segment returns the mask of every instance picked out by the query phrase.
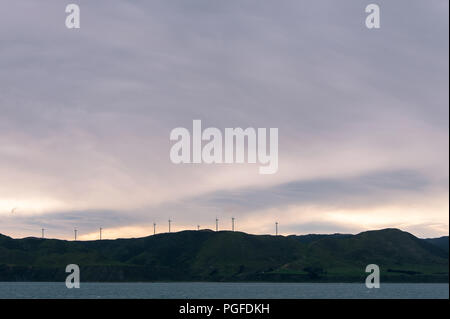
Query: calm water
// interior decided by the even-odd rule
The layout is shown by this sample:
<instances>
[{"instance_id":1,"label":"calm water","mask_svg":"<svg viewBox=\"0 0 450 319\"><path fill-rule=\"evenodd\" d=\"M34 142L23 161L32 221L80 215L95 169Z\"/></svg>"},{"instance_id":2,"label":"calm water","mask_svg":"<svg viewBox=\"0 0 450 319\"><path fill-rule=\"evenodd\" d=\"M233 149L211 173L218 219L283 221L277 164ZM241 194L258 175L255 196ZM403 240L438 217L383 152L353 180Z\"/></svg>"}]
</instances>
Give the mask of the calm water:
<instances>
[{"instance_id":1,"label":"calm water","mask_svg":"<svg viewBox=\"0 0 450 319\"><path fill-rule=\"evenodd\" d=\"M380 289L367 289L364 284L327 284L291 283L81 283L80 289L67 289L64 283L56 283L0 282L0 298L201 298L222 298L226 299L245 298L284 298L288 299L307 298L431 298L449 298L449 284L381 284Z\"/></svg>"}]
</instances>

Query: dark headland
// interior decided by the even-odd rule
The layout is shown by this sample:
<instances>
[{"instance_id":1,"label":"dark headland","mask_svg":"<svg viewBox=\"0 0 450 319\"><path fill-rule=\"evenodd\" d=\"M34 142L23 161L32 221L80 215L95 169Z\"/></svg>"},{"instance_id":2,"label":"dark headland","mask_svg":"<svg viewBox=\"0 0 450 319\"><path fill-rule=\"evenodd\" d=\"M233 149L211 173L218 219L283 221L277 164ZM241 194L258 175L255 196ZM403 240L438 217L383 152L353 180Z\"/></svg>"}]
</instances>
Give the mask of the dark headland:
<instances>
[{"instance_id":1,"label":"dark headland","mask_svg":"<svg viewBox=\"0 0 450 319\"><path fill-rule=\"evenodd\" d=\"M449 260L449 238L420 239L409 233L396 229L385 229L350 235L339 234L329 235L278 236L248 234L240 232L201 230L159 234L142 238L88 241L71 241L34 238L14 239L0 234L0 281L64 281L66 277L65 268L67 264L78 264L81 271L81 281L90 282L183 281L234 281L313 282L363 282L366 276L365 267L369 264L377 264L380 268L382 282L448 282Z\"/></svg>"}]
</instances>

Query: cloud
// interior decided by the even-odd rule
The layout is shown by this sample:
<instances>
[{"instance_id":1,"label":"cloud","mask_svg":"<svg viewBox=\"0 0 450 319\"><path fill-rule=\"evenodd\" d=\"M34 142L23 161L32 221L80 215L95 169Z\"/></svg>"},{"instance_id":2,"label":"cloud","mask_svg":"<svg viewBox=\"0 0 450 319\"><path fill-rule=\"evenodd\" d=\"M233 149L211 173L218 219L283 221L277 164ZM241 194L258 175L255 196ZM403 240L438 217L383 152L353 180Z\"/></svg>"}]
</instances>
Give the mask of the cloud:
<instances>
[{"instance_id":1,"label":"cloud","mask_svg":"<svg viewBox=\"0 0 450 319\"><path fill-rule=\"evenodd\" d=\"M236 217L237 229L255 233L272 233L275 221L280 222L280 234L294 234L339 232L354 233L365 230L392 227L410 230L419 235L445 234L449 218L443 218L441 212L448 209L448 194L444 185L438 188L425 176L419 175L413 171L388 171L344 179L340 178L290 182L265 188L257 187L248 187L231 190L216 191L211 193L172 201L131 211L55 211L45 214L31 216L21 213L20 208L14 213L3 218L4 227L19 228L21 232L36 231L42 227L48 230L48 235L59 236L69 239L74 228L79 229L79 239L98 239L98 228L103 226L105 238L146 236L153 233L153 223L157 222L157 232L166 232L168 218L172 220L172 230L196 229L198 224L203 228L215 229L215 218L219 218L220 229L231 229L231 217Z\"/></svg>"},{"instance_id":2,"label":"cloud","mask_svg":"<svg viewBox=\"0 0 450 319\"><path fill-rule=\"evenodd\" d=\"M370 210L379 199L401 202L400 210L408 210L406 193L437 207L448 190L448 1L438 1L428 4L418 1L381 1L382 28L373 32L364 27L364 5L331 1L299 2L222 1L214 4L207 1L110 1L106 4L81 0L81 30L65 29L65 5L56 0L37 3L33 1L8 1L8 14L0 20L0 36L3 45L0 55L0 217L5 218L14 206L31 221L18 220L4 229L9 234L25 234L22 228L46 222L63 234L67 216L75 216L73 222L95 231L97 224L126 227L174 215L186 226L211 219L208 215L239 208L240 217L267 210L308 203L321 206L340 203L350 210L355 203ZM273 176L258 176L256 165L173 165L169 159L169 132L176 127L191 127L193 119L201 119L204 126L225 127L279 127L279 172ZM442 206L435 222L448 224L448 209ZM429 214L425 209L419 221Z\"/></svg>"}]
</instances>

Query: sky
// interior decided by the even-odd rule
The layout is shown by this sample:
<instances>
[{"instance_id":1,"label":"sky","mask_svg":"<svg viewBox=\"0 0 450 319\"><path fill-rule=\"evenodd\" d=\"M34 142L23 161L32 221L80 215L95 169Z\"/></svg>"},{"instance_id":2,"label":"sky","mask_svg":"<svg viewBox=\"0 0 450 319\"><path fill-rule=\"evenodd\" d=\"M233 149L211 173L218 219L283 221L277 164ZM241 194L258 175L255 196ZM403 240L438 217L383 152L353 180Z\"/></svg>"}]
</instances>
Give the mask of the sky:
<instances>
[{"instance_id":1,"label":"sky","mask_svg":"<svg viewBox=\"0 0 450 319\"><path fill-rule=\"evenodd\" d=\"M41 235L41 228L45 228L46 237L72 239L75 227L81 240L97 239L99 226L103 228L103 238L138 237L152 235L154 222L158 233L168 231L168 219L172 220L172 231L202 228L214 229L216 217L222 230L231 229L231 218L236 217L236 230L259 234L273 234L278 221L280 234L335 233L356 233L368 230L396 227L420 237L437 237L449 234L449 86L448 0L377 1L381 11L381 29L368 29L365 25L367 1L266 1L248 0L72 1L81 7L80 29L66 29L65 1L2 0L0 26L0 233L17 238ZM170 131L177 127L191 128L194 119L202 120L202 127L233 128L279 128L279 169L275 175L259 175L258 164L174 164L170 161Z\"/></svg>"}]
</instances>

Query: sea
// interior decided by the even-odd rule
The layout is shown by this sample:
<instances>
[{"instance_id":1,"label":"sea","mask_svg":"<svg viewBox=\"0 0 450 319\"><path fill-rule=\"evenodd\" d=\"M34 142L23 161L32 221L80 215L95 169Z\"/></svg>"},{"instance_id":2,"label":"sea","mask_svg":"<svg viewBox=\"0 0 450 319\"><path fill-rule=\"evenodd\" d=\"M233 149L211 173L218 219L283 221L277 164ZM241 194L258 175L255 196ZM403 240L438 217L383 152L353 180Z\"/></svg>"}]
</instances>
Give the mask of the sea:
<instances>
[{"instance_id":1,"label":"sea","mask_svg":"<svg viewBox=\"0 0 450 319\"><path fill-rule=\"evenodd\" d=\"M67 289L65 283L57 282L0 282L0 299L112 299L244 299L375 299L449 299L449 284L410 283L381 283L380 288L366 288L365 284L353 283L220 283L210 282L128 283L80 283L80 288Z\"/></svg>"}]
</instances>

